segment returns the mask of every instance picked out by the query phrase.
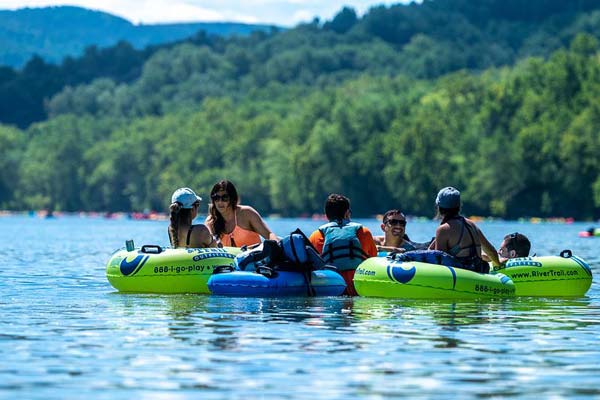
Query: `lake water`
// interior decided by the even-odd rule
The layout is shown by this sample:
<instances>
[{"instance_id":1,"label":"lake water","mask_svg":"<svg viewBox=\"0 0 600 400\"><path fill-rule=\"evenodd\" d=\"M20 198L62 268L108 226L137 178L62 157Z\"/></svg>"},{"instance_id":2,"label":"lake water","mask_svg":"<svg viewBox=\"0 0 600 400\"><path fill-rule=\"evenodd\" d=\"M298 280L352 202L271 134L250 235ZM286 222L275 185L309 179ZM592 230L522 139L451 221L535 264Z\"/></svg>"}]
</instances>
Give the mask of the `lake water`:
<instances>
[{"instance_id":1,"label":"lake water","mask_svg":"<svg viewBox=\"0 0 600 400\"><path fill-rule=\"evenodd\" d=\"M114 249L124 246L125 239L134 239L136 244L167 244L167 222L118 220L69 217L47 219L19 216L0 218L0 360L0 398L52 399L79 398L110 399L253 399L454 398L600 398L600 290L598 284L600 238L579 239L577 233L589 224L538 224L507 222L481 222L480 227L497 247L504 234L520 231L533 239L532 252L547 256L568 248L591 264L595 279L586 297L574 299L522 298L476 302L417 301L343 297L275 299L227 298L204 295L141 295L116 293L105 278L105 265ZM267 220L269 225L280 236L300 226L308 235L320 222L294 219ZM433 235L436 224L430 221L410 221L407 230L413 240L425 241ZM377 220L360 220L374 232L381 232Z\"/></svg>"}]
</instances>

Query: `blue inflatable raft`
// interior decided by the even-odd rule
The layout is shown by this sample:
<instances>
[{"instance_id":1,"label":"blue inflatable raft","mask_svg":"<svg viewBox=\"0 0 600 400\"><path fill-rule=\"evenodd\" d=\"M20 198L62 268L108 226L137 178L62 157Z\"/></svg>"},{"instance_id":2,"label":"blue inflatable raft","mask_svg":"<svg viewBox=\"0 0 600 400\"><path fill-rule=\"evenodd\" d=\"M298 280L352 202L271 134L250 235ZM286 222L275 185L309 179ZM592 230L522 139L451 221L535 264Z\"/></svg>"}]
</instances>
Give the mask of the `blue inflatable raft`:
<instances>
[{"instance_id":1,"label":"blue inflatable raft","mask_svg":"<svg viewBox=\"0 0 600 400\"><path fill-rule=\"evenodd\" d=\"M253 297L313 296L337 296L342 294L346 287L345 281L336 271L325 269L313 270L310 275L295 271L265 270L260 268L258 272L238 271L215 273L208 279L208 287L211 293L215 295Z\"/></svg>"}]
</instances>

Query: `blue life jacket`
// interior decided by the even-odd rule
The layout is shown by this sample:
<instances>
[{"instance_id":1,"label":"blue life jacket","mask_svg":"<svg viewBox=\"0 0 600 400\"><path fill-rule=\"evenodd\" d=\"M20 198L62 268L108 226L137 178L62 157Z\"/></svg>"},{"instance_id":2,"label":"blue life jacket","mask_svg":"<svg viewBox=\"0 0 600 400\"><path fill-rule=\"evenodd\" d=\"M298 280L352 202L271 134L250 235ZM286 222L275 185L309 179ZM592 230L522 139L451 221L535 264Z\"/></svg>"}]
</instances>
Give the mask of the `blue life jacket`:
<instances>
[{"instance_id":1,"label":"blue life jacket","mask_svg":"<svg viewBox=\"0 0 600 400\"><path fill-rule=\"evenodd\" d=\"M323 234L324 240L323 250L321 254L326 263L336 266L340 271L353 270L364 260L369 257L363 250L357 235L358 230L362 228L361 224L344 220L342 221L328 223L319 227L319 231Z\"/></svg>"}]
</instances>

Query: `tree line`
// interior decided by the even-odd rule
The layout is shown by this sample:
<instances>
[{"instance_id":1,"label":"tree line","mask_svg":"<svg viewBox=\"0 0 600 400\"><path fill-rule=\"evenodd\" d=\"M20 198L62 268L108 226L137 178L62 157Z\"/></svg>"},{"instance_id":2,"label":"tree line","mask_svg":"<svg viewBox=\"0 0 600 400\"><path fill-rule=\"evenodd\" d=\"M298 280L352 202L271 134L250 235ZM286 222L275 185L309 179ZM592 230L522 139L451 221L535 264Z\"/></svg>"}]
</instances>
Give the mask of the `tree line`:
<instances>
[{"instance_id":1,"label":"tree line","mask_svg":"<svg viewBox=\"0 0 600 400\"><path fill-rule=\"evenodd\" d=\"M323 62L307 49L302 67L276 79L265 78L261 85L252 79L240 79L237 90L220 79L251 63L230 61L250 55L239 46L237 56L214 53L209 47L187 43L157 52L144 64L140 77L128 84L105 80L65 91L50 101L54 117L23 129L0 125L0 207L12 209L94 210L121 211L151 209L165 211L174 188L188 185L205 197L213 183L226 177L236 183L244 201L264 212L292 216L321 211L326 194L340 191L351 198L354 215L370 215L399 207L411 214L432 216L434 195L442 186L453 185L463 191L465 213L510 218L525 216L559 216L597 219L600 215L600 139L597 130L600 125L600 48L594 35L580 34L565 48L554 51L547 57L526 57L512 66L485 69L478 74L462 70L427 79L404 73L361 71L349 75L311 76L310 61ZM366 55L346 49L357 57L382 57L365 47ZM345 54L343 47L332 46L336 61ZM285 69L265 68L259 73L281 74ZM281 50L277 59L296 56ZM312 85L302 81L316 78Z\"/></svg>"},{"instance_id":2,"label":"tree line","mask_svg":"<svg viewBox=\"0 0 600 400\"><path fill-rule=\"evenodd\" d=\"M600 37L600 7L595 0L562 1L558 0L507 1L503 0L431 0L418 3L374 7L359 19L352 8L344 8L330 21L314 21L286 31L258 31L243 37L217 37L201 32L183 41L137 50L124 41L110 48L89 47L81 57L67 57L58 66L35 56L20 70L0 66L0 122L24 129L33 123L64 114L70 114L136 118L142 116L160 116L181 108L196 108L208 97L228 97L236 101L268 87L304 92L336 86L364 75L377 76L393 76L401 74L417 79L433 79L463 69L479 73L489 68L510 65L529 56L547 57L557 49L567 47L578 32Z\"/></svg>"}]
</instances>

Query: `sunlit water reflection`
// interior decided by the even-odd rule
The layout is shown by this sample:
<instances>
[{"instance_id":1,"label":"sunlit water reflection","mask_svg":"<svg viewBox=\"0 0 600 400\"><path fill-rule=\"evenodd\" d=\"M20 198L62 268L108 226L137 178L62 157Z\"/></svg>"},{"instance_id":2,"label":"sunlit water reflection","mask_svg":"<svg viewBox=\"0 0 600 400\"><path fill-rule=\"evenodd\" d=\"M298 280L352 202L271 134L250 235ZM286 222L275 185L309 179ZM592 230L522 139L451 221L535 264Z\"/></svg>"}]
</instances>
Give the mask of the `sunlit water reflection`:
<instances>
[{"instance_id":1,"label":"sunlit water reflection","mask_svg":"<svg viewBox=\"0 0 600 400\"><path fill-rule=\"evenodd\" d=\"M600 397L600 328L600 292L597 284L600 239L579 239L576 234L588 225L522 224L506 222L484 223L480 225L496 246L504 234L519 230L533 239L533 251L540 255L557 254L566 247L591 263L596 279L586 297L575 299L511 299L499 301L465 302L424 301L337 297L277 299L233 298L198 295L128 295L116 293L105 279L105 264L114 249L122 247L125 239L134 238L137 244L166 244L166 222L65 218L46 220L22 217L0 218L1 257L0 288L0 396L18 398L235 398L374 398L407 397L428 398L533 397L548 398ZM319 222L304 220L273 220L268 222L280 236L298 227L309 233ZM428 240L435 230L435 222L411 222L407 230L414 240ZM376 220L363 221L376 233L380 228Z\"/></svg>"}]
</instances>

